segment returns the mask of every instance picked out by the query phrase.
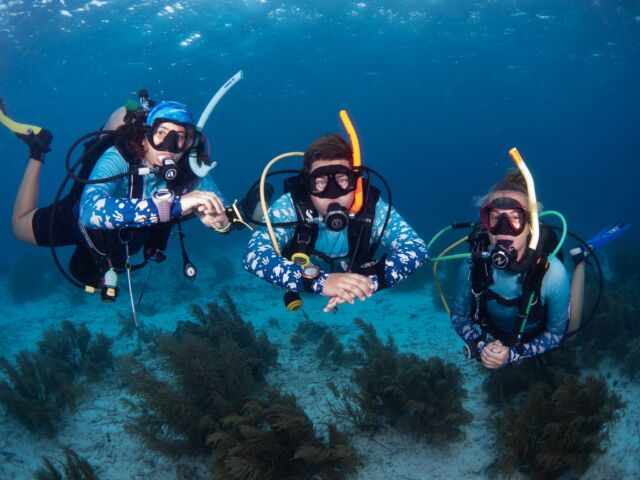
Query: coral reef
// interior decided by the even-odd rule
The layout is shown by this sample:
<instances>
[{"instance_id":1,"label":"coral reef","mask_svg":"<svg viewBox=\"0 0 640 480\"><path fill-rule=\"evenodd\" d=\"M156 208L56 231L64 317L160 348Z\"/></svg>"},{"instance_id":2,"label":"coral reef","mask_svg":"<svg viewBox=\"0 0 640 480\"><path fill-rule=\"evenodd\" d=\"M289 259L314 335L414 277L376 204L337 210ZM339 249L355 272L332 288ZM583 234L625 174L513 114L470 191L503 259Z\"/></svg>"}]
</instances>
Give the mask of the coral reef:
<instances>
[{"instance_id":1,"label":"coral reef","mask_svg":"<svg viewBox=\"0 0 640 480\"><path fill-rule=\"evenodd\" d=\"M348 421L360 429L378 429L385 422L395 427L415 434L437 444L463 437L462 426L471 422L473 416L463 408L461 400L467 395L462 385L462 375L458 367L435 356L424 360L413 354L399 353L392 337L385 344L379 339L372 325L356 318L355 322L363 332L358 338L358 350L352 353L361 366L354 368L351 379L354 386L347 386L340 389L330 386L340 403L331 409L337 417Z\"/></svg>"},{"instance_id":2,"label":"coral reef","mask_svg":"<svg viewBox=\"0 0 640 480\"><path fill-rule=\"evenodd\" d=\"M569 471L579 475L586 470L598 453L603 453L603 443L608 437L607 424L615 420L618 411L623 405L619 397L609 391L605 379L590 377L583 381L574 375L566 373L557 375L554 385L542 382L537 383L513 406L505 404L502 410L491 422L496 431L494 449L497 455L488 470L490 474L511 475L519 471L537 478L556 478Z\"/></svg>"},{"instance_id":3,"label":"coral reef","mask_svg":"<svg viewBox=\"0 0 640 480\"><path fill-rule=\"evenodd\" d=\"M82 458L74 451L70 448L64 446L62 449L65 457L64 461L60 461L62 472L57 468L49 458L43 456L43 466L34 475L35 480L99 480L93 468L86 459Z\"/></svg>"},{"instance_id":4,"label":"coral reef","mask_svg":"<svg viewBox=\"0 0 640 480\"><path fill-rule=\"evenodd\" d=\"M74 408L79 392L78 380L82 375L89 381L96 381L105 369L113 366L113 357L111 353L111 340L99 333L93 341L85 326L78 327L65 320L58 331L52 328L46 332L38 343L38 352L21 351L15 357L15 365L10 364L5 358L0 358L0 368L2 372L2 379L0 383L0 404L6 405L7 411L31 431L38 431L49 437L53 437L56 432L56 426L66 408Z\"/></svg>"},{"instance_id":5,"label":"coral reef","mask_svg":"<svg viewBox=\"0 0 640 480\"><path fill-rule=\"evenodd\" d=\"M245 480L282 480L313 479L340 480L346 478L347 474L354 472L361 461L345 436L339 433L333 424L328 426L328 443L324 442L316 436L313 425L292 395L284 395L275 390L266 390L263 398L252 398L246 402L241 414L228 415L221 420L223 430L209 435L208 442L214 447L213 456L215 478Z\"/></svg>"}]
</instances>

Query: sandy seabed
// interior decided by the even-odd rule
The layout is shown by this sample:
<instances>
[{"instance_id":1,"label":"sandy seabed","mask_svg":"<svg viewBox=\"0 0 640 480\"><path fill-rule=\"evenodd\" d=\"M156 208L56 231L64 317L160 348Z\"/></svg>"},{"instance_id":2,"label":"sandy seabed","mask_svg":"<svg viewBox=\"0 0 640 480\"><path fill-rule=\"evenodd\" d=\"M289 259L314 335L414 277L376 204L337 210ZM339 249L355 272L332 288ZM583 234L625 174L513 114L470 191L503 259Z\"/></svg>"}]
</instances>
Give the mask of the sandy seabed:
<instances>
[{"instance_id":1,"label":"sandy seabed","mask_svg":"<svg viewBox=\"0 0 640 480\"><path fill-rule=\"evenodd\" d=\"M461 353L461 342L452 330L447 315L438 307L431 286L411 291L400 289L385 291L362 303L341 307L337 314L323 314L324 299L305 296L305 310L310 319L331 326L345 344L360 334L352 319L358 317L372 323L382 339L392 335L401 351L413 352L424 358L435 355L459 365L464 374L464 385L468 392L463 406L475 416L473 422L465 428L466 439L438 448L392 429L372 435L360 434L353 436L353 445L366 459L366 465L353 477L362 480L394 479L403 480L465 478L482 478L484 469L492 460L493 433L485 423L492 413L481 387L483 373L475 362L466 362ZM343 383L349 379L349 369L321 369L314 354L315 344L308 344L299 350L292 349L290 337L299 322L304 320L301 312L289 313L283 308L281 291L243 272L239 260L242 251L234 246L217 253L235 260L231 270L218 271L203 258L198 279L193 285L178 279L181 266L171 262L155 267L138 313L145 323L172 333L178 320L191 320L189 304L203 305L217 299L222 291L227 291L236 303L240 314L259 330L265 330L279 351L279 367L267 376L268 382L296 395L300 404L321 431L323 422L331 421L326 382ZM41 465L41 457L62 458L60 446L68 446L91 462L101 480L143 479L182 480L210 478L205 458L169 458L146 448L138 438L127 434L125 427L134 416L127 404L129 397L116 372L106 374L100 382L87 385L75 411L65 414L56 439L47 439L29 432L6 413L0 417L0 479L33 478L33 474ZM125 278L121 277L121 294L116 304L104 304L95 296L90 296L63 285L50 294L21 304L15 304L8 294L9 277L1 276L0 284L0 353L9 360L21 349L33 350L45 330L66 320L86 324L92 332L102 332L114 338L119 331L118 315L129 316L129 302ZM584 372L604 374L609 384L628 404L618 421L612 425L606 453L598 457L582 479L623 479L640 478L640 386L621 375L617 369L604 361L598 371ZM125 355L136 349L134 340L124 339L113 344L115 355ZM140 272L133 278L136 289L141 289L148 274ZM139 358L153 361L145 350ZM269 326L269 319L277 319L278 327ZM63 283L55 275L53 281Z\"/></svg>"}]
</instances>

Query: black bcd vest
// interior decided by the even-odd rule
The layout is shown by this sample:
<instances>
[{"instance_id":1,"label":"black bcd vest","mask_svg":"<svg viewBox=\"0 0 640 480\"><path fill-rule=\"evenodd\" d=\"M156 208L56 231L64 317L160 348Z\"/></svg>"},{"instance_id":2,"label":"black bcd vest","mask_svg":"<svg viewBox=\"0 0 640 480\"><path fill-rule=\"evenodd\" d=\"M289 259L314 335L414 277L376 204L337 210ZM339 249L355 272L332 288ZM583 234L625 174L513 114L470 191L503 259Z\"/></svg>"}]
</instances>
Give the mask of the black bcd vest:
<instances>
[{"instance_id":1,"label":"black bcd vest","mask_svg":"<svg viewBox=\"0 0 640 480\"><path fill-rule=\"evenodd\" d=\"M354 217L350 216L347 229L349 252L348 257L351 266L350 272L366 275L376 274L378 276L379 290L386 287L384 272L384 262L386 255L377 261L373 261L378 244L370 245L376 210L376 205L380 197L380 190L370 184L367 179L363 179L363 190L365 195L362 209ZM333 268L333 262L338 259L329 258L325 253L314 250L319 230L317 219L319 215L312 203L301 176L297 175L286 179L284 183L284 191L290 193L296 211L297 223L292 239L284 249L282 254L288 259L295 253L303 253L309 256L316 255Z\"/></svg>"}]
</instances>

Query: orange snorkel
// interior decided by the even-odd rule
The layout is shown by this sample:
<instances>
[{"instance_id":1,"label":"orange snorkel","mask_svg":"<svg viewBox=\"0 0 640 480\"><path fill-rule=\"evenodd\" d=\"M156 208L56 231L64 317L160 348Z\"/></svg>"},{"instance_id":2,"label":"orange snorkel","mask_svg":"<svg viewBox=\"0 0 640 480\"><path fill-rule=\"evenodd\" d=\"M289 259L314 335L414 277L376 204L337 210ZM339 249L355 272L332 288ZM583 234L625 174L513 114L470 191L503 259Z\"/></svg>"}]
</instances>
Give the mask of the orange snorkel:
<instances>
[{"instance_id":1,"label":"orange snorkel","mask_svg":"<svg viewBox=\"0 0 640 480\"><path fill-rule=\"evenodd\" d=\"M361 152L358 138L352 123L346 111L343 108L339 113L342 122L348 134L352 146L353 154L353 167L357 169L357 168L361 167ZM357 214L363 206L363 193L362 178L360 177L357 182L354 201L350 209L350 214Z\"/></svg>"}]
</instances>

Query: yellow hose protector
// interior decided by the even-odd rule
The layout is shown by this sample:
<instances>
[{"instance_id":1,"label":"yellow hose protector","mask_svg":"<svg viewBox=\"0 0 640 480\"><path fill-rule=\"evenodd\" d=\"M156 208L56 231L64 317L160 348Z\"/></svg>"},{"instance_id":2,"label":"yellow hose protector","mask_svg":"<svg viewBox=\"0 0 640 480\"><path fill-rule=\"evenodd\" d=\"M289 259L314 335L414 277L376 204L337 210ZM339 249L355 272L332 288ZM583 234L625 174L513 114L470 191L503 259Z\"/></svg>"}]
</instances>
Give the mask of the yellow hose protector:
<instances>
[{"instance_id":1,"label":"yellow hose protector","mask_svg":"<svg viewBox=\"0 0 640 480\"><path fill-rule=\"evenodd\" d=\"M525 178L528 194L528 207L530 216L531 234L531 239L529 243L529 247L535 250L538 244L540 234L538 210L537 200L533 178L524 160L516 148L514 147L509 152L509 154Z\"/></svg>"},{"instance_id":2,"label":"yellow hose protector","mask_svg":"<svg viewBox=\"0 0 640 480\"><path fill-rule=\"evenodd\" d=\"M339 111L339 114L342 122L349 136L353 152L353 165L355 169L361 166L361 152L358 138L352 123L345 109ZM354 202L350 209L350 213L357 214L363 206L363 193L362 178L359 178L356 186Z\"/></svg>"},{"instance_id":3,"label":"yellow hose protector","mask_svg":"<svg viewBox=\"0 0 640 480\"><path fill-rule=\"evenodd\" d=\"M267 211L269 207L266 200L265 188L266 179L270 168L281 159L294 156L304 156L304 152L288 152L274 157L265 167L262 173L260 181L260 199L263 216L265 222L273 245L278 255L282 255Z\"/></svg>"},{"instance_id":4,"label":"yellow hose protector","mask_svg":"<svg viewBox=\"0 0 640 480\"><path fill-rule=\"evenodd\" d=\"M42 128L38 126L21 123L15 121L8 117L0 107L0 122L6 127L14 133L25 135L32 133L37 135L41 132Z\"/></svg>"}]
</instances>

